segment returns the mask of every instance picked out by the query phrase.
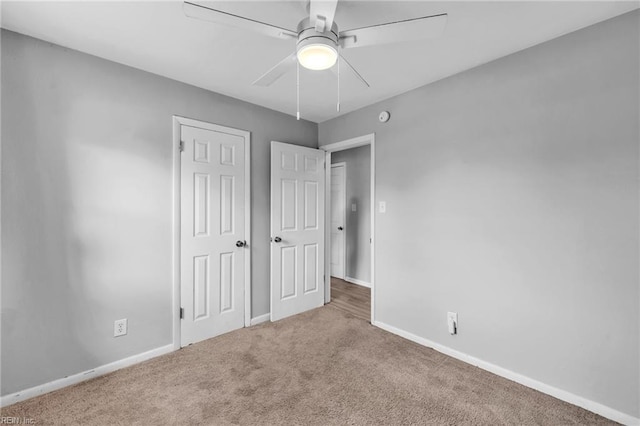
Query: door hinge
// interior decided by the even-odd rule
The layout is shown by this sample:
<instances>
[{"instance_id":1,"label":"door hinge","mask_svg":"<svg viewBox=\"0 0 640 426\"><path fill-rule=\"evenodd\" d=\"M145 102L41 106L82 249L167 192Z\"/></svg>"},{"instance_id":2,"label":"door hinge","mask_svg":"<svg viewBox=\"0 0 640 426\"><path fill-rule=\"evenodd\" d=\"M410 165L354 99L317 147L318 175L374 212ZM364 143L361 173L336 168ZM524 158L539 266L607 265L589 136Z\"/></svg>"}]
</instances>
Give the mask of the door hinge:
<instances>
[{"instance_id":1,"label":"door hinge","mask_svg":"<svg viewBox=\"0 0 640 426\"><path fill-rule=\"evenodd\" d=\"M179 151L182 152L184 151L184 148L185 146L183 141L180 141L179 146Z\"/></svg>"},{"instance_id":2,"label":"door hinge","mask_svg":"<svg viewBox=\"0 0 640 426\"><path fill-rule=\"evenodd\" d=\"M181 307L179 311L180 319L184 319L184 308Z\"/></svg>"}]
</instances>

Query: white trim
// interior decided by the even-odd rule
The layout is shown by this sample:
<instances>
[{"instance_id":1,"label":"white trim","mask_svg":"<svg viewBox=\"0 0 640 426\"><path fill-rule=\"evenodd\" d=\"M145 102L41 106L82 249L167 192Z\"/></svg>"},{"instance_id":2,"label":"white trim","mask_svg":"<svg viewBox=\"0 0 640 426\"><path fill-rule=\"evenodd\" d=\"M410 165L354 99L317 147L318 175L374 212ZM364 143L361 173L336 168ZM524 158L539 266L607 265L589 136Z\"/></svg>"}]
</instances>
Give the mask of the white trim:
<instances>
[{"instance_id":1,"label":"white trim","mask_svg":"<svg viewBox=\"0 0 640 426\"><path fill-rule=\"evenodd\" d=\"M325 293L324 295L325 299L324 303L327 304L331 301L331 256L331 243L330 226L331 210L330 212L331 204L331 194L330 190L331 186L331 168L326 166L331 164L331 152L326 152L325 157L325 264L324 277Z\"/></svg>"},{"instance_id":2,"label":"white trim","mask_svg":"<svg viewBox=\"0 0 640 426\"><path fill-rule=\"evenodd\" d=\"M371 144L374 140L376 134L372 133L365 135L361 136L338 142L321 146L318 148L327 152L335 152L367 145Z\"/></svg>"},{"instance_id":3,"label":"white trim","mask_svg":"<svg viewBox=\"0 0 640 426\"><path fill-rule=\"evenodd\" d=\"M375 255L375 222L376 212L375 208L376 198L375 185L376 181L375 160L375 133L369 134L334 143L321 146L320 149L326 151L326 160L327 164L331 164L331 153L334 152L367 145L370 145L371 165L371 211L370 215L371 219L371 280L370 286L371 290L371 324L375 323ZM325 262L325 303L330 303L330 266L329 262ZM326 201L329 197L325 195L325 204L326 208L325 221L330 217L330 200ZM326 168L326 188L330 188L331 181L330 174L330 168ZM325 226L325 242L330 241L329 226ZM328 259L330 255L330 245L325 243L325 258ZM329 193L328 189L325 194Z\"/></svg>"},{"instance_id":4,"label":"white trim","mask_svg":"<svg viewBox=\"0 0 640 426\"><path fill-rule=\"evenodd\" d=\"M0 397L0 406L4 407L69 386L97 377L113 372L118 370L174 351L174 345L170 344L149 351L107 364L79 373L59 379L18 392Z\"/></svg>"},{"instance_id":5,"label":"white trim","mask_svg":"<svg viewBox=\"0 0 640 426\"><path fill-rule=\"evenodd\" d=\"M270 313L266 313L266 314L261 315L251 319L250 321L250 325L252 326L265 322L270 321Z\"/></svg>"},{"instance_id":6,"label":"white trim","mask_svg":"<svg viewBox=\"0 0 640 426\"><path fill-rule=\"evenodd\" d=\"M245 196L244 205L245 213L244 218L245 238L246 238L244 271L245 279L245 327L251 326L251 255L252 251L251 218L251 145L251 134L247 130L245 138Z\"/></svg>"},{"instance_id":7,"label":"white trim","mask_svg":"<svg viewBox=\"0 0 640 426\"><path fill-rule=\"evenodd\" d=\"M371 210L370 214L371 220L370 228L371 236L371 270L370 274L371 278L371 323L375 323L375 306L376 308L375 300L376 300L375 296L376 292L374 282L375 284L375 247L376 241L375 237L376 197L375 186L376 188L376 168L375 145L375 134L370 134L371 142L370 154L371 158L371 193L370 197L371 205Z\"/></svg>"},{"instance_id":8,"label":"white trim","mask_svg":"<svg viewBox=\"0 0 640 426\"><path fill-rule=\"evenodd\" d=\"M382 322L377 321L371 323L384 330L402 337L424 346L432 348L437 351L507 379L531 388L569 403L583 408L607 418L626 425L640 425L640 419L624 413L599 403L587 399L512 371L493 364L448 347L418 336L398 328L389 325Z\"/></svg>"},{"instance_id":9,"label":"white trim","mask_svg":"<svg viewBox=\"0 0 640 426\"><path fill-rule=\"evenodd\" d=\"M181 331L180 306L180 269L181 243L180 239L181 217L181 201L180 188L181 182L180 178L181 174L181 154L179 146L181 137L181 121L179 117L173 116L173 142L172 146L173 152L173 228L172 232L173 236L173 251L172 255L173 267L173 297L172 301L173 337L173 345L175 350L179 350L181 346L180 335Z\"/></svg>"},{"instance_id":10,"label":"white trim","mask_svg":"<svg viewBox=\"0 0 640 426\"><path fill-rule=\"evenodd\" d=\"M354 278L346 276L345 275L344 281L361 286L369 288L371 288L371 284L368 282Z\"/></svg>"},{"instance_id":11,"label":"white trim","mask_svg":"<svg viewBox=\"0 0 640 426\"><path fill-rule=\"evenodd\" d=\"M181 156L179 147L181 131L181 126L188 126L244 137L245 153L245 197L244 220L246 245L244 268L245 275L244 302L244 326L248 328L251 324L251 253L252 249L251 232L251 183L250 178L251 158L250 154L251 140L251 132L174 115L173 120L173 198L174 202L173 215L173 301L172 305L173 331L173 344L175 349L179 349L181 345L180 335L181 327L179 314L180 308L180 231L181 225L180 208L181 196L180 192L181 182Z\"/></svg>"},{"instance_id":12,"label":"white trim","mask_svg":"<svg viewBox=\"0 0 640 426\"><path fill-rule=\"evenodd\" d=\"M344 208L342 212L342 218L343 228L346 228L347 199L347 191L346 187L347 175L347 166L346 162L340 162L336 163L331 163L330 165L331 169L336 168L342 167L344 169L341 184L344 197ZM346 253L347 255L346 240L346 231L343 235L342 246L342 259L343 265L342 272L343 272L342 276L331 275L341 279L345 279L346 275L347 262ZM329 194L329 198L331 198L331 187L328 187ZM332 217L331 217L325 222L330 224ZM329 269L331 273L331 266L330 264L331 260L329 257ZM331 239L324 244L332 244ZM330 231L332 226L329 226ZM331 232L328 233L331 235Z\"/></svg>"}]
</instances>

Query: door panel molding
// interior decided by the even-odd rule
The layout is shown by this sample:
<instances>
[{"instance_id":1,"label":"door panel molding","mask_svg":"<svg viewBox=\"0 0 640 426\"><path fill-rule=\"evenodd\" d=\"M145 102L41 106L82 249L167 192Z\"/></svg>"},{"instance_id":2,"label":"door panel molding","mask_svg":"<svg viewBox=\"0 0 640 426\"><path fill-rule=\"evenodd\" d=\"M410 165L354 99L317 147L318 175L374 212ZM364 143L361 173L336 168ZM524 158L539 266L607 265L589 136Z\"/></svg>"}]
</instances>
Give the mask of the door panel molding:
<instances>
[{"instance_id":1,"label":"door panel molding","mask_svg":"<svg viewBox=\"0 0 640 426\"><path fill-rule=\"evenodd\" d=\"M232 307L232 309L244 308L244 327L251 326L251 254L252 250L251 231L251 192L250 188L251 154L250 131L232 128L189 118L174 115L172 119L173 123L173 217L172 224L173 244L172 257L173 267L172 282L173 286L172 305L172 337L174 351L181 348L181 320L180 316L181 300L180 289L181 271L180 265L181 259L181 163L181 126L188 126L242 137L244 141L244 223L246 247L243 266L245 279L244 288L244 307ZM229 147L222 144L220 148L220 165L234 165L237 159L234 147ZM211 147L207 145L201 145L194 148L194 161L207 163L211 161ZM219 224L207 223L207 231L211 233L211 226L222 226L221 220ZM209 307L216 310L221 307Z\"/></svg>"}]
</instances>

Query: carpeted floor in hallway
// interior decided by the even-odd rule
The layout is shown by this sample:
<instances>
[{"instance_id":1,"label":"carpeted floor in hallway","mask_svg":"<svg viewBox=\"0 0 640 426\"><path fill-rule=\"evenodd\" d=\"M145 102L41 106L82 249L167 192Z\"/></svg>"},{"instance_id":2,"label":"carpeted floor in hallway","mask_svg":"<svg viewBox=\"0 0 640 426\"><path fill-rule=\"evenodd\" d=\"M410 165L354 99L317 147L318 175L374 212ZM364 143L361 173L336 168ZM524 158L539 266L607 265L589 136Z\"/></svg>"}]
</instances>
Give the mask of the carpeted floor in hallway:
<instances>
[{"instance_id":1,"label":"carpeted floor in hallway","mask_svg":"<svg viewBox=\"0 0 640 426\"><path fill-rule=\"evenodd\" d=\"M33 418L37 424L86 425L236 424L301 425L385 425L408 424L452 425L533 425L612 424L604 418L474 367L379 329L358 318L328 305L275 323L267 323L243 329L190 346L178 351L71 387L3 408L1 415Z\"/></svg>"}]
</instances>

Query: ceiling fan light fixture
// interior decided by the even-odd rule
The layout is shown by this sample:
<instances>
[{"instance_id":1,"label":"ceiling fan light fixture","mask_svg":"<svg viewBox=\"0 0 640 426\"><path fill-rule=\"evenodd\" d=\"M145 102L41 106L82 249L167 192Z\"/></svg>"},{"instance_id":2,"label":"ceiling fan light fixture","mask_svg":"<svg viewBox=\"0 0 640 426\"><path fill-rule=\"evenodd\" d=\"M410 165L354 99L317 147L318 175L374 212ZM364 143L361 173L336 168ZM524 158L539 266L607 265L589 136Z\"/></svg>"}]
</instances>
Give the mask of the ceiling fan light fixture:
<instances>
[{"instance_id":1,"label":"ceiling fan light fixture","mask_svg":"<svg viewBox=\"0 0 640 426\"><path fill-rule=\"evenodd\" d=\"M336 49L329 45L324 43L314 43L312 44L308 44L298 49L297 56L299 63L304 67L311 70L325 70L330 68L337 62L338 53Z\"/></svg>"}]
</instances>

